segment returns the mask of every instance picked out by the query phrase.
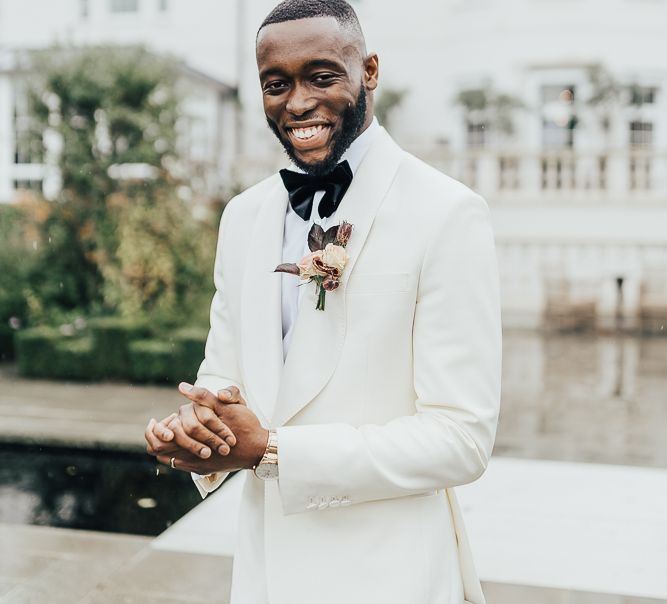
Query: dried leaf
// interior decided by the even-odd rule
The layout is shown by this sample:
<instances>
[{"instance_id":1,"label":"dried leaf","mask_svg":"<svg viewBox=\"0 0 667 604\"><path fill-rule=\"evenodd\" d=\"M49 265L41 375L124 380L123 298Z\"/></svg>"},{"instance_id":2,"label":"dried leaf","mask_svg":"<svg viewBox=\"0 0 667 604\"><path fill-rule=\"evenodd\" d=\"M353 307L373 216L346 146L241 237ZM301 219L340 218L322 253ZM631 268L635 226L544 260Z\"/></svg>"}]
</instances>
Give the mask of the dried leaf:
<instances>
[{"instance_id":1,"label":"dried leaf","mask_svg":"<svg viewBox=\"0 0 667 604\"><path fill-rule=\"evenodd\" d=\"M274 272L279 272L286 273L294 275L299 276L300 273L298 265L294 263L285 263L277 266Z\"/></svg>"},{"instance_id":2,"label":"dried leaf","mask_svg":"<svg viewBox=\"0 0 667 604\"><path fill-rule=\"evenodd\" d=\"M314 224L311 229L308 236L308 243L310 251L314 252L318 250L324 249L324 245L323 245L325 233L321 226L317 224Z\"/></svg>"},{"instance_id":3,"label":"dried leaf","mask_svg":"<svg viewBox=\"0 0 667 604\"><path fill-rule=\"evenodd\" d=\"M339 227L340 226L336 225L331 227L325 232L323 240L323 250L327 244L336 242Z\"/></svg>"}]
</instances>

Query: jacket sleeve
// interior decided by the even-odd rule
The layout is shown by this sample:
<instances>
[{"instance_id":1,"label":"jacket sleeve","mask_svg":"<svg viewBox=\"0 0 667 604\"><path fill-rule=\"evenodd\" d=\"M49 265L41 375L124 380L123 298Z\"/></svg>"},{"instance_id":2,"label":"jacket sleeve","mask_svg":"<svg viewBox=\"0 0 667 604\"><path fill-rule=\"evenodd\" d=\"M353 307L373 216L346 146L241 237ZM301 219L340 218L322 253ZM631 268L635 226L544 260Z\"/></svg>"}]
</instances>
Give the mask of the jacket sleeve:
<instances>
[{"instance_id":1,"label":"jacket sleeve","mask_svg":"<svg viewBox=\"0 0 667 604\"><path fill-rule=\"evenodd\" d=\"M468 193L434 229L421 267L413 327L413 364L415 399L415 414L397 418L383 425L365 425L358 427L342 424L287 426L278 429L279 463L279 486L284 512L288 514L313 509L323 509L331 502L342 505L418 494L472 482L485 471L493 446L500 405L501 353L500 303L496 257L488 207L481 197Z\"/></svg>"},{"instance_id":2,"label":"jacket sleeve","mask_svg":"<svg viewBox=\"0 0 667 604\"><path fill-rule=\"evenodd\" d=\"M225 287L224 268L226 248L225 243L225 226L227 221L225 212L220 223L214 270L215 291L210 310L210 327L206 343L204 359L199 368L195 385L205 388L214 393L231 385L238 387L241 393L245 396L236 355L231 318L225 296ZM220 472L205 476L192 473L192 477L198 490L203 498L218 487L228 475L228 472Z\"/></svg>"}]
</instances>

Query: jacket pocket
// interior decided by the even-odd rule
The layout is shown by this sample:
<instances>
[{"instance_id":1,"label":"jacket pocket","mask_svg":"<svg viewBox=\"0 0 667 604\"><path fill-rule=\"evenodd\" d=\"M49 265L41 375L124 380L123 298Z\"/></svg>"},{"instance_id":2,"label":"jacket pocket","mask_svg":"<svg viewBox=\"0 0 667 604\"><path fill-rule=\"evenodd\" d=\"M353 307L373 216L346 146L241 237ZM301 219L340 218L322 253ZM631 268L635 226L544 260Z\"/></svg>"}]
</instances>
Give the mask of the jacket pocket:
<instances>
[{"instance_id":1,"label":"jacket pocket","mask_svg":"<svg viewBox=\"0 0 667 604\"><path fill-rule=\"evenodd\" d=\"M349 295L380 294L401 293L408 291L409 281L409 273L353 273L350 277L345 291Z\"/></svg>"}]
</instances>

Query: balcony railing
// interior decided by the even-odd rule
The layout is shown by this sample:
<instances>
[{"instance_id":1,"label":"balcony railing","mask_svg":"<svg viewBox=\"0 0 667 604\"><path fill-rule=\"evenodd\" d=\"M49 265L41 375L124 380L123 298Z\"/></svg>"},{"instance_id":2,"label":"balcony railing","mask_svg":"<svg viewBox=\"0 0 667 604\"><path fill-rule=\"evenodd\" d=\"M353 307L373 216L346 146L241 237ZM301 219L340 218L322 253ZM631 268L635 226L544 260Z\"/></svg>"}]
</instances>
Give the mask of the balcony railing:
<instances>
[{"instance_id":1,"label":"balcony railing","mask_svg":"<svg viewBox=\"0 0 667 604\"><path fill-rule=\"evenodd\" d=\"M581 153L571 150L530 153L515 153L482 149L467 151L461 154L438 158L431 157L425 159L437 164L446 172L484 195L506 197L519 197L538 194L575 198L600 195L625 199L629 196L640 196L646 200L656 199L667 200L667 153L659 153L642 149L616 152Z\"/></svg>"}]
</instances>

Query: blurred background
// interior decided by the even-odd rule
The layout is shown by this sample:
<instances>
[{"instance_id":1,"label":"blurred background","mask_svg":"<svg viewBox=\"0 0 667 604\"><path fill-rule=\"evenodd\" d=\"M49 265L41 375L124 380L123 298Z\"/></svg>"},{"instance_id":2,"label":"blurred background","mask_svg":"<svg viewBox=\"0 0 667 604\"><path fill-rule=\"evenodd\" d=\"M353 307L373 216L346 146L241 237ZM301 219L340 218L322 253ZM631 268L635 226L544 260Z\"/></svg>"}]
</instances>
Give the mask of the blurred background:
<instances>
[{"instance_id":1,"label":"blurred background","mask_svg":"<svg viewBox=\"0 0 667 604\"><path fill-rule=\"evenodd\" d=\"M212 588L226 601L238 489L232 481L202 505L187 476L160 469L143 453L143 428L150 417L164 417L180 403L172 384L194 378L207 332L217 225L228 199L287 163L264 119L254 56L255 33L275 0L0 0L0 602L207 602ZM521 603L644 604L667 601L667 139L667 0L358 0L354 2L371 49L380 55L381 83L376 96L376 117L404 148L483 194L490 205L497 243L505 333L502 412L494 456L485 477L460 491L489 604ZM186 576L162 577L166 564L193 570Z\"/></svg>"}]
</instances>

